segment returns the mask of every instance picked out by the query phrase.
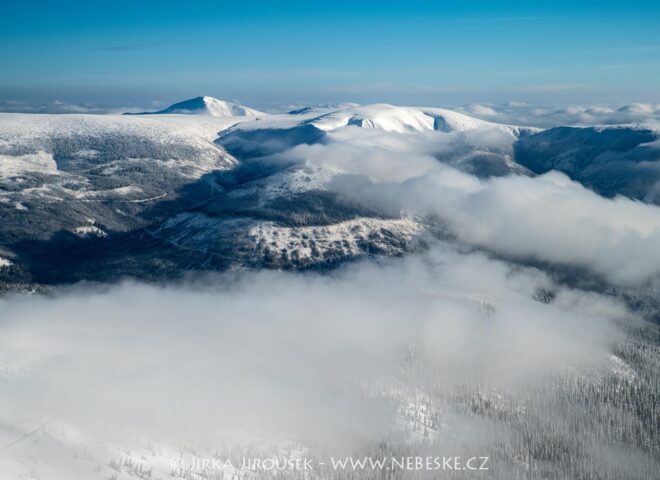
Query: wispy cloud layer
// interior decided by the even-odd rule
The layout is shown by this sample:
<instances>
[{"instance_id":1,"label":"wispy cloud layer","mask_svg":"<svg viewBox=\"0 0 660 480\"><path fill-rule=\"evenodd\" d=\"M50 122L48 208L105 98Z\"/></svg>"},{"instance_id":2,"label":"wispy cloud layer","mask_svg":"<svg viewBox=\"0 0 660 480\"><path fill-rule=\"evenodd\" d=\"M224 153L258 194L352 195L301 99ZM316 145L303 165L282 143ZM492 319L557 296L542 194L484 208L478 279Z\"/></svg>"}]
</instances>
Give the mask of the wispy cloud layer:
<instances>
[{"instance_id":1,"label":"wispy cloud layer","mask_svg":"<svg viewBox=\"0 0 660 480\"><path fill-rule=\"evenodd\" d=\"M137 112L144 111L148 107L128 106L112 106L102 105L90 102L74 103L57 99L45 103L31 102L27 102L16 100L8 100L0 101L0 112L17 113L67 114L120 114L126 112ZM159 107L163 106L163 102L152 102L149 108Z\"/></svg>"},{"instance_id":2,"label":"wispy cloud layer","mask_svg":"<svg viewBox=\"0 0 660 480\"><path fill-rule=\"evenodd\" d=\"M457 110L470 115L495 122L543 127L549 127L565 125L624 124L642 122L660 122L660 104L642 103L636 103L618 106L596 105L538 106L513 102L505 104L473 104L460 107Z\"/></svg>"}]
</instances>

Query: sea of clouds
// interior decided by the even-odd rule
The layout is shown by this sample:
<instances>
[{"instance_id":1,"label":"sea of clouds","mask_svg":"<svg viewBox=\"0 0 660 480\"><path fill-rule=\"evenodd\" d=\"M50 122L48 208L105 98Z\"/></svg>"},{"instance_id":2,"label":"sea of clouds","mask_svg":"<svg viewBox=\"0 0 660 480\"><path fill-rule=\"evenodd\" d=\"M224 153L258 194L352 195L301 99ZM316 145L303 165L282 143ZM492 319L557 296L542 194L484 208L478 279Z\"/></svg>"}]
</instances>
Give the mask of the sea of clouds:
<instances>
[{"instance_id":1,"label":"sea of clouds","mask_svg":"<svg viewBox=\"0 0 660 480\"><path fill-rule=\"evenodd\" d=\"M107 432L110 425L172 439L192 432L253 430L325 441L376 437L394 426L392 411L373 409L373 400L364 391L395 375L405 353L413 348L427 371L447 379L446 387L473 382L509 389L564 366L594 369L606 367L611 348L622 336L612 322L630 316L623 305L605 297L558 286L537 269L516 267L480 253L461 251L440 242L425 254L380 262L359 262L327 275L315 273L251 272L213 276L191 283L157 286L128 282L106 287L76 286L51 298L10 297L0 300L3 317L0 327L0 363L5 370L1 401L3 418L54 418L90 431ZM535 300L535 295L552 290L555 301L549 304Z\"/></svg>"},{"instance_id":2,"label":"sea of clouds","mask_svg":"<svg viewBox=\"0 0 660 480\"><path fill-rule=\"evenodd\" d=\"M499 123L534 126L542 128L549 128L559 126L588 125L607 125L652 122L660 122L660 105L649 103L635 103L623 105L533 105L517 102L512 102L503 104L471 104L460 107L456 110L471 116Z\"/></svg>"}]
</instances>

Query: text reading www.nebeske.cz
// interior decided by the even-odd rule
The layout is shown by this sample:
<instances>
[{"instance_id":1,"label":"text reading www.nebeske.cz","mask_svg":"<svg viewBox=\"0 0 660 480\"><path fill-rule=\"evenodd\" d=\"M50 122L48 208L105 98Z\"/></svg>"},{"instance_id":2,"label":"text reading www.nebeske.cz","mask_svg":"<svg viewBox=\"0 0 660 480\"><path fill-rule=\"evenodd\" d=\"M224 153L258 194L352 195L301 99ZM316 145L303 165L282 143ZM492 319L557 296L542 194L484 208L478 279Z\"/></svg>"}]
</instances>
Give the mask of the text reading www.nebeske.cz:
<instances>
[{"instance_id":1,"label":"text reading www.nebeske.cz","mask_svg":"<svg viewBox=\"0 0 660 480\"><path fill-rule=\"evenodd\" d=\"M288 470L311 470L329 468L336 470L350 470L354 471L373 470L394 471L398 470L419 471L434 471L438 470L453 471L488 471L489 457L482 456L463 457L459 456L443 457L423 456L389 457L332 457L326 461L317 460L306 458L244 458L239 463L226 459L192 457L187 461L180 457L173 458L170 464L173 469L192 470L223 470L228 469L259 471Z\"/></svg>"}]
</instances>

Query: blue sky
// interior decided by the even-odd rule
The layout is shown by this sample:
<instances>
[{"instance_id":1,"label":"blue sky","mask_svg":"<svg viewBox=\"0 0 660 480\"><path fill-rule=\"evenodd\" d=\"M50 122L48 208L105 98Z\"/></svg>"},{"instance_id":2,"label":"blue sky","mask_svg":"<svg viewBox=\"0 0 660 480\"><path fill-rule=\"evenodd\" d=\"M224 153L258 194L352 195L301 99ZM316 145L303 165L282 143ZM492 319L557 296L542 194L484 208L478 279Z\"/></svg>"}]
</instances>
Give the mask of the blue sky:
<instances>
[{"instance_id":1,"label":"blue sky","mask_svg":"<svg viewBox=\"0 0 660 480\"><path fill-rule=\"evenodd\" d=\"M120 107L157 105L199 95L211 95L263 108L332 101L379 102L449 106L474 102L591 103L660 102L660 1L413 1L233 1L66 1L4 0L0 17L0 102L46 103L56 101Z\"/></svg>"}]
</instances>

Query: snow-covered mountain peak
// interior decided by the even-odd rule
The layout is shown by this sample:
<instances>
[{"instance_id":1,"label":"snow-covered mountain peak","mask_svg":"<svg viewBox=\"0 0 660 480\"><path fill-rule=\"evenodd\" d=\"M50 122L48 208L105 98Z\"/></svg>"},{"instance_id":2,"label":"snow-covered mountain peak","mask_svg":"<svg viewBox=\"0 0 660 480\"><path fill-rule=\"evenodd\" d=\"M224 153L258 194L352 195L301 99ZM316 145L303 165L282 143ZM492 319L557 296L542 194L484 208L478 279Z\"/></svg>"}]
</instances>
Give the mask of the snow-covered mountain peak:
<instances>
[{"instance_id":1,"label":"snow-covered mountain peak","mask_svg":"<svg viewBox=\"0 0 660 480\"><path fill-rule=\"evenodd\" d=\"M238 104L219 99L209 96L202 96L176 103L162 110L155 112L142 112L138 114L177 114L200 115L205 115L217 117L230 117L234 116L249 117L256 117L264 115L264 113Z\"/></svg>"},{"instance_id":2,"label":"snow-covered mountain peak","mask_svg":"<svg viewBox=\"0 0 660 480\"><path fill-rule=\"evenodd\" d=\"M375 105L359 106L345 108L332 112L327 113L313 120L312 124L323 131L331 131L346 126L357 126L365 128L375 128L387 131L399 132L433 130L433 119L418 110L407 109L385 104L373 104Z\"/></svg>"},{"instance_id":3,"label":"snow-covered mountain peak","mask_svg":"<svg viewBox=\"0 0 660 480\"><path fill-rule=\"evenodd\" d=\"M387 132L396 132L400 133L439 130L446 132L456 131L461 132L470 130L495 128L513 133L519 131L517 127L497 124L471 117L454 111L438 108L405 107L386 104L371 104L373 105L354 106L333 111L323 114L310 121L314 126L325 131L330 131L347 126L356 126L369 129L378 129Z\"/></svg>"}]
</instances>

